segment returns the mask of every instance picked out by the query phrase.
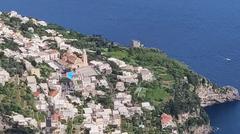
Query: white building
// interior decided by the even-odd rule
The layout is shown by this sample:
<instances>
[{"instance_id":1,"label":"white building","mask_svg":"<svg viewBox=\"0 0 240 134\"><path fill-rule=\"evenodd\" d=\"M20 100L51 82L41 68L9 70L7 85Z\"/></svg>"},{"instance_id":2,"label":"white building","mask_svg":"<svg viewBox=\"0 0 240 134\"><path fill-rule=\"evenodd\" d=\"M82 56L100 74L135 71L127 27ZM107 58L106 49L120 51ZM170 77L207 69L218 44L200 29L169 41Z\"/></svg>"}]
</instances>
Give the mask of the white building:
<instances>
[{"instance_id":1,"label":"white building","mask_svg":"<svg viewBox=\"0 0 240 134\"><path fill-rule=\"evenodd\" d=\"M119 68L125 68L127 66L125 62L121 60L114 58L108 58L108 61L114 62L118 67L119 65Z\"/></svg>"},{"instance_id":2,"label":"white building","mask_svg":"<svg viewBox=\"0 0 240 134\"><path fill-rule=\"evenodd\" d=\"M33 93L37 91L37 82L35 76L27 76L27 79L28 87L30 87L30 89Z\"/></svg>"},{"instance_id":3,"label":"white building","mask_svg":"<svg viewBox=\"0 0 240 134\"><path fill-rule=\"evenodd\" d=\"M118 79L123 82L130 83L138 83L138 75L134 73L125 71L123 71L123 75L117 75L117 79Z\"/></svg>"},{"instance_id":4,"label":"white building","mask_svg":"<svg viewBox=\"0 0 240 134\"><path fill-rule=\"evenodd\" d=\"M0 68L0 83L3 85L5 85L5 81L6 83L10 78L10 76L8 72L2 68Z\"/></svg>"},{"instance_id":5,"label":"white building","mask_svg":"<svg viewBox=\"0 0 240 134\"><path fill-rule=\"evenodd\" d=\"M147 81L152 81L153 79L153 75L150 70L146 69L142 69L140 72L141 76L142 76L142 80Z\"/></svg>"},{"instance_id":6,"label":"white building","mask_svg":"<svg viewBox=\"0 0 240 134\"><path fill-rule=\"evenodd\" d=\"M116 85L116 89L121 92L122 92L126 89L125 88L124 82L117 82Z\"/></svg>"},{"instance_id":7,"label":"white building","mask_svg":"<svg viewBox=\"0 0 240 134\"><path fill-rule=\"evenodd\" d=\"M28 126L32 126L36 128L37 128L37 121L34 119L30 117L26 117L26 118L22 115L17 113L13 113L13 116L12 114L11 118L13 121L14 122L21 126L27 127Z\"/></svg>"},{"instance_id":8,"label":"white building","mask_svg":"<svg viewBox=\"0 0 240 134\"><path fill-rule=\"evenodd\" d=\"M132 40L132 47L135 48L140 48L144 46L139 40Z\"/></svg>"},{"instance_id":9,"label":"white building","mask_svg":"<svg viewBox=\"0 0 240 134\"><path fill-rule=\"evenodd\" d=\"M142 108L149 110L154 110L154 107L149 104L151 103L147 102L142 102L141 106L142 104Z\"/></svg>"}]
</instances>

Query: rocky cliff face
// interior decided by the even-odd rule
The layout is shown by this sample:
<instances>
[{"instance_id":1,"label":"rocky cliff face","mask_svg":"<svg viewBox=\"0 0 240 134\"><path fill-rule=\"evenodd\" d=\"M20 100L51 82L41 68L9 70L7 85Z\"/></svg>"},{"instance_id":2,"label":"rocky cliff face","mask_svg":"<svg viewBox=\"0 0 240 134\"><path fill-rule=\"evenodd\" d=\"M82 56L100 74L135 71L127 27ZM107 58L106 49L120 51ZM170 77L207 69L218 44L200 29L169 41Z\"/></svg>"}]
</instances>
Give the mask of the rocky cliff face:
<instances>
[{"instance_id":1,"label":"rocky cliff face","mask_svg":"<svg viewBox=\"0 0 240 134\"><path fill-rule=\"evenodd\" d=\"M218 88L214 89L213 86L209 85L201 85L196 91L197 95L200 97L201 101L201 106L204 107L210 106L216 104L232 101L239 100L239 94L238 90L230 86L227 86L222 88Z\"/></svg>"},{"instance_id":2,"label":"rocky cliff face","mask_svg":"<svg viewBox=\"0 0 240 134\"><path fill-rule=\"evenodd\" d=\"M208 134L212 133L212 129L210 125L203 125L201 126L197 126L199 127L192 128L192 134Z\"/></svg>"},{"instance_id":3,"label":"rocky cliff face","mask_svg":"<svg viewBox=\"0 0 240 134\"><path fill-rule=\"evenodd\" d=\"M194 122L197 124L195 124L191 121L189 120L194 119L196 119L194 120L202 118L200 111L200 109L197 110L197 111L190 113L189 112L187 113L179 114L177 118L178 118L177 123L179 126L183 126L186 125L184 126L188 125L187 126L183 132L179 132L179 133L186 134L210 134L212 131L212 129L210 125L210 122L202 124L198 124L197 122L201 121L199 120Z\"/></svg>"},{"instance_id":4,"label":"rocky cliff face","mask_svg":"<svg viewBox=\"0 0 240 134\"><path fill-rule=\"evenodd\" d=\"M196 90L196 94L198 95L200 99L201 107L205 107L210 106L216 104L224 103L226 102L240 100L239 93L237 89L233 87L229 86L227 86L220 88L214 88L211 83L210 83L203 85L199 86ZM207 123L199 125L192 125L187 128L183 133L186 134L210 134L212 133L212 129L210 125L210 121L209 123ZM196 111L192 113L185 113L178 116L178 124L186 124L186 123L189 119L194 118L202 117L199 110Z\"/></svg>"}]
</instances>

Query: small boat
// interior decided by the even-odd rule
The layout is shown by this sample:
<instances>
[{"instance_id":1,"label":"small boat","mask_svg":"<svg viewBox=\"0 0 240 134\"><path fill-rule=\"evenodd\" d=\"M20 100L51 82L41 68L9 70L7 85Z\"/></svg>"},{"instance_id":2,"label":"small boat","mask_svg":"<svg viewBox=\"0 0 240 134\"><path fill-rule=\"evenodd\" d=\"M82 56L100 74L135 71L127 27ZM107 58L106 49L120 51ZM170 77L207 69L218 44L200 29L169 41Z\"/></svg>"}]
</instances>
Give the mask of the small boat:
<instances>
[{"instance_id":1,"label":"small boat","mask_svg":"<svg viewBox=\"0 0 240 134\"><path fill-rule=\"evenodd\" d=\"M232 60L229 58L225 58L225 60L230 61Z\"/></svg>"}]
</instances>

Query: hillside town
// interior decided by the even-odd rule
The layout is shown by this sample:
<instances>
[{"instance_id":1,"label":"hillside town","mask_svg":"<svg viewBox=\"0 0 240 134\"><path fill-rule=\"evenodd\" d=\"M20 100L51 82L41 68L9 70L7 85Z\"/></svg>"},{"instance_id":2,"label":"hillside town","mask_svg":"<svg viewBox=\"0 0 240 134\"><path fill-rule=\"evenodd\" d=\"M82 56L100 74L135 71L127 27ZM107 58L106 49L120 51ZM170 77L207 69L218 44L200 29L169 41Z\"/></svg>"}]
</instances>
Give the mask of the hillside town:
<instances>
[{"instance_id":1,"label":"hillside town","mask_svg":"<svg viewBox=\"0 0 240 134\"><path fill-rule=\"evenodd\" d=\"M140 115L147 111L151 111L156 108L150 102L134 103L133 97L129 92L128 85L132 84L137 85L141 81L150 82L155 79L153 72L147 68L139 66L134 66L114 57L109 57L104 60L89 58L90 50L77 48L68 43L70 39L64 38L61 34L54 30L50 29L45 30L49 34L43 36L35 34L30 38L25 37L21 32L13 29L2 20L0 18L0 46L5 44L6 41L10 40L17 44L17 50L6 48L0 50L7 58L12 58L16 61L24 64L25 70L21 76L12 76L11 72L7 72L4 68L0 67L0 84L3 86L14 79L25 82L33 95L36 102L35 106L38 111L45 113L44 120L40 122L32 117L25 116L19 113L15 112L8 116L12 123L22 127L29 127L39 129L42 133L63 134L67 133L70 121L74 121L74 132L79 134L88 131L89 134L101 134L106 133L107 129L111 128L111 134L128 134L121 129L122 118L131 118L136 114ZM23 24L32 21L37 26L45 27L49 24L43 21L39 21L32 18L24 17L13 11L8 14L10 18L19 18ZM172 127L176 127L173 117L163 112L159 119L163 128ZM117 67L120 73L116 77L116 82L111 82L109 76L111 76L114 69L113 65ZM138 41L134 41L134 47L143 47ZM34 33L34 27L27 27L30 32ZM52 47L52 42L58 46ZM102 97L106 100L99 101ZM114 93L109 96L109 92ZM171 133L177 133L176 130ZM145 127L143 125L138 127Z\"/></svg>"}]
</instances>

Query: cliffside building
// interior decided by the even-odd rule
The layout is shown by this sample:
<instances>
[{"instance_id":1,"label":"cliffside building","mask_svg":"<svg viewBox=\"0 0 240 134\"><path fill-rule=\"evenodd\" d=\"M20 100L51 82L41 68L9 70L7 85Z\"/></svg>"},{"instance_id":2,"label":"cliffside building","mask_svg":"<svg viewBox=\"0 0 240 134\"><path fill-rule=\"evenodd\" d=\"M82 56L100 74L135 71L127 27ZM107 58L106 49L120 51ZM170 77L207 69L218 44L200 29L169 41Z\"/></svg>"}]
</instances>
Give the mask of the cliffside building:
<instances>
[{"instance_id":1,"label":"cliffside building","mask_svg":"<svg viewBox=\"0 0 240 134\"><path fill-rule=\"evenodd\" d=\"M63 54L63 55L60 61L61 63L62 64L67 67L71 69L76 69L76 68L88 66L88 60L86 50L83 50L83 51L82 55L79 56L69 51Z\"/></svg>"},{"instance_id":2,"label":"cliffside building","mask_svg":"<svg viewBox=\"0 0 240 134\"><path fill-rule=\"evenodd\" d=\"M136 40L132 40L132 47L135 48L140 48L144 46L140 41Z\"/></svg>"}]
</instances>

